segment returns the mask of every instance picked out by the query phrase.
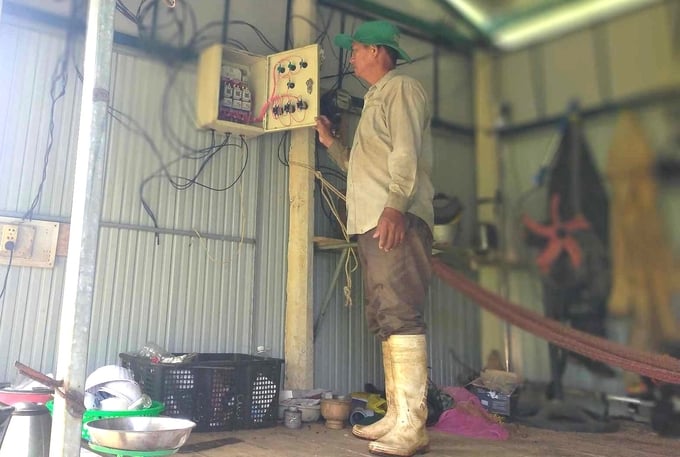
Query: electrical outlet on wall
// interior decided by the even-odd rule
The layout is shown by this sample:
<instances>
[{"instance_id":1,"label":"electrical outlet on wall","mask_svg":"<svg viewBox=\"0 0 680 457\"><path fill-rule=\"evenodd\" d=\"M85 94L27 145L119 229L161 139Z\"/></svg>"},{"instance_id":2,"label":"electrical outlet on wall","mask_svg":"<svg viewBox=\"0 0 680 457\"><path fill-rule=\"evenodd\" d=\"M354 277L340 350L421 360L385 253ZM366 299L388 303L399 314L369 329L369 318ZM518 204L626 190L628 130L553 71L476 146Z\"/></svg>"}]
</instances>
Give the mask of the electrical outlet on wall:
<instances>
[{"instance_id":1,"label":"electrical outlet on wall","mask_svg":"<svg viewBox=\"0 0 680 457\"><path fill-rule=\"evenodd\" d=\"M14 250L16 246L17 241L18 229L18 225L12 224L5 224L1 226L2 228L0 234L0 253L4 253L8 254Z\"/></svg>"},{"instance_id":2,"label":"electrical outlet on wall","mask_svg":"<svg viewBox=\"0 0 680 457\"><path fill-rule=\"evenodd\" d=\"M35 220L25 221L18 218L0 217L0 264L9 264L17 266L52 268L54 264L59 230L59 223Z\"/></svg>"}]
</instances>

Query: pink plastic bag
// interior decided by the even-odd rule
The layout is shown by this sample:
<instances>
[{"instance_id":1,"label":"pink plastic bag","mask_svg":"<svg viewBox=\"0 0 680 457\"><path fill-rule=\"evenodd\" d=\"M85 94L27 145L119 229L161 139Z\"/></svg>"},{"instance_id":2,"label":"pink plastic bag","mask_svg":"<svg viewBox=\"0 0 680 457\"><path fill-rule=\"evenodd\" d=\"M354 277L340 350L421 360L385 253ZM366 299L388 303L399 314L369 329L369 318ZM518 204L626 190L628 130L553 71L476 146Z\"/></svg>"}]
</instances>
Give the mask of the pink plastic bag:
<instances>
[{"instance_id":1,"label":"pink plastic bag","mask_svg":"<svg viewBox=\"0 0 680 457\"><path fill-rule=\"evenodd\" d=\"M435 430L468 437L493 440L507 440L509 436L507 429L501 424L496 421L493 416L486 411L477 397L466 389L461 387L445 387L441 390L450 396L454 399L455 405L452 409L445 410L441 415L438 421L431 429Z\"/></svg>"}]
</instances>

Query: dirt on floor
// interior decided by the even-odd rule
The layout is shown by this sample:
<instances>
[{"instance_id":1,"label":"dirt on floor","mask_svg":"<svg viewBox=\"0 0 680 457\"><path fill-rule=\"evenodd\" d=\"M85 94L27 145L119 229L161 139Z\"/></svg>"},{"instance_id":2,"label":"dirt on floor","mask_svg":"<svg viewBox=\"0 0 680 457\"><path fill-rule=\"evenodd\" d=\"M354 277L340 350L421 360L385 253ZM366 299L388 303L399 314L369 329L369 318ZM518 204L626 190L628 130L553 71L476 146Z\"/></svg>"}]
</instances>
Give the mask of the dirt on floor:
<instances>
[{"instance_id":1,"label":"dirt on floor","mask_svg":"<svg viewBox=\"0 0 680 457\"><path fill-rule=\"evenodd\" d=\"M540 456L560 457L564 456L591 457L680 457L680 439L661 437L645 424L624 420L618 422L620 430L609 433L583 433L561 432L530 427L514 423L506 424L510 435L507 441L493 441L467 438L440 432L430 431L431 448L427 455L432 457L449 456L485 456L519 457ZM290 456L311 457L347 457L370 456L366 441L355 438L348 427L341 430L327 429L322 422L303 425L302 429L289 429L281 425L265 429L212 433L193 433L178 454L190 457L258 457Z\"/></svg>"}]
</instances>

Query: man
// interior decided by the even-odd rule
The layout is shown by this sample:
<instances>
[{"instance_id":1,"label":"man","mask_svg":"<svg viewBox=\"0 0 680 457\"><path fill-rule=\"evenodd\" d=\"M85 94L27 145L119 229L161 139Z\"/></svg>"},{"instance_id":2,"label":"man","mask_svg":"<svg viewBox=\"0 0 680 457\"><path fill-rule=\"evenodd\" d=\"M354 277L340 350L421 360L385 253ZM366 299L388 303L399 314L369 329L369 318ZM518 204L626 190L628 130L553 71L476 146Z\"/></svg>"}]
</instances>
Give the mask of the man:
<instances>
[{"instance_id":1,"label":"man","mask_svg":"<svg viewBox=\"0 0 680 457\"><path fill-rule=\"evenodd\" d=\"M431 275L430 263L433 219L433 188L431 180L432 157L428 98L421 84L411 77L400 75L395 71L397 59L412 60L399 45L399 30L386 21L369 21L359 26L353 35L339 34L334 41L337 46L351 50L350 62L356 75L371 85L364 99L364 105L351 150L331 134L330 121L324 116L317 118L316 127L320 141L337 164L347 171L347 228L349 234L357 234L359 256L365 281L367 322L370 330L381 338L387 399L387 413L379 422L366 426L354 425L353 435L373 441L368 445L371 452L390 455L409 456L429 450L429 440L425 427L427 416L427 353L423 310Z\"/></svg>"}]
</instances>

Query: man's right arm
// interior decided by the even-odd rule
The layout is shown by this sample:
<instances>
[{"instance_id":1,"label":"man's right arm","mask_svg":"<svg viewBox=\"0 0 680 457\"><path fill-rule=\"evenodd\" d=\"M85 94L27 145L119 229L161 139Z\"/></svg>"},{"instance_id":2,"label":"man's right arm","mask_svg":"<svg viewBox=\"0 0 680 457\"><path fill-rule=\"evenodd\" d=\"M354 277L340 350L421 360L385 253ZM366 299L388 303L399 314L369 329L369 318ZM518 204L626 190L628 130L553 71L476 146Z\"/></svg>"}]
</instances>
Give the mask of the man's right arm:
<instances>
[{"instance_id":1,"label":"man's right arm","mask_svg":"<svg viewBox=\"0 0 680 457\"><path fill-rule=\"evenodd\" d=\"M331 132L330 121L326 116L319 116L316 120L316 124L315 128L318 133L320 143L326 147L331 158L342 170L346 171L348 170L349 150L339 139L333 136Z\"/></svg>"},{"instance_id":2,"label":"man's right arm","mask_svg":"<svg viewBox=\"0 0 680 457\"><path fill-rule=\"evenodd\" d=\"M339 139L335 139L327 149L329 155L332 159L343 171L347 172L348 168L349 156L349 148L343 145Z\"/></svg>"}]
</instances>

